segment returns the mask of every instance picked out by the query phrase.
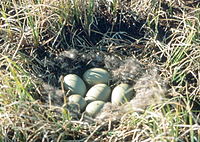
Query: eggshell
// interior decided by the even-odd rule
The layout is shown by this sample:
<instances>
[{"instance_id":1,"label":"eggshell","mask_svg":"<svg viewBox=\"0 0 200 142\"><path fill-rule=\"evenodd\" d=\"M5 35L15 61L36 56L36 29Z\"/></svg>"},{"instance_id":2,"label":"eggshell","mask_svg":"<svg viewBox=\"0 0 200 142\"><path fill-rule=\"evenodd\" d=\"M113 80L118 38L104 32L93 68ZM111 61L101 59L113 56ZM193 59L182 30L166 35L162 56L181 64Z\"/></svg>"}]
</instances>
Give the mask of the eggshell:
<instances>
[{"instance_id":1,"label":"eggshell","mask_svg":"<svg viewBox=\"0 0 200 142\"><path fill-rule=\"evenodd\" d=\"M86 92L86 86L82 79L78 76L74 74L69 74L65 76L64 79L64 87L66 90L70 90L70 94L79 94L84 97Z\"/></svg>"},{"instance_id":2,"label":"eggshell","mask_svg":"<svg viewBox=\"0 0 200 142\"><path fill-rule=\"evenodd\" d=\"M83 79L87 84L92 86L93 85L100 84L104 83L102 84L108 84L108 83L110 79L110 74L105 69L99 68L92 68L88 70L83 74Z\"/></svg>"},{"instance_id":3,"label":"eggshell","mask_svg":"<svg viewBox=\"0 0 200 142\"><path fill-rule=\"evenodd\" d=\"M111 91L110 87L105 84L97 84L90 88L86 94L86 98L85 98L87 102L90 102L98 100L105 101L105 102L109 100L111 92Z\"/></svg>"},{"instance_id":4,"label":"eggshell","mask_svg":"<svg viewBox=\"0 0 200 142\"><path fill-rule=\"evenodd\" d=\"M118 105L123 103L127 101L129 101L133 98L134 92L132 86L131 86L127 84L121 84L117 86L113 89L111 96L111 100L112 104L116 104Z\"/></svg>"},{"instance_id":5,"label":"eggshell","mask_svg":"<svg viewBox=\"0 0 200 142\"><path fill-rule=\"evenodd\" d=\"M68 102L69 100L69 104L78 104L80 108L80 109L82 112L85 108L87 104L85 100L81 95L75 94L70 96L69 95Z\"/></svg>"},{"instance_id":6,"label":"eggshell","mask_svg":"<svg viewBox=\"0 0 200 142\"><path fill-rule=\"evenodd\" d=\"M94 101L90 103L89 103L86 108L86 113L92 117L94 117L100 112L103 107L105 103L106 102L100 101Z\"/></svg>"}]
</instances>

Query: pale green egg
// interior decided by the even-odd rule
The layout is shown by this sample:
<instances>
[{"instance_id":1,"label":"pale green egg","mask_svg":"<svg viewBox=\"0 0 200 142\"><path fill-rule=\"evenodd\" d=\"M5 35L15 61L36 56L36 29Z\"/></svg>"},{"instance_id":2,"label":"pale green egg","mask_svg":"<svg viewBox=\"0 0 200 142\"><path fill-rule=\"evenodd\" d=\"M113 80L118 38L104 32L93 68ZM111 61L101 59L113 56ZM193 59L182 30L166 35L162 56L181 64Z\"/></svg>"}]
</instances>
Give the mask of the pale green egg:
<instances>
[{"instance_id":1,"label":"pale green egg","mask_svg":"<svg viewBox=\"0 0 200 142\"><path fill-rule=\"evenodd\" d=\"M84 97L86 92L86 86L82 79L78 76L74 74L69 74L65 76L64 79L64 87L67 91L69 90L70 92L68 93L73 94L79 94Z\"/></svg>"},{"instance_id":2,"label":"pale green egg","mask_svg":"<svg viewBox=\"0 0 200 142\"><path fill-rule=\"evenodd\" d=\"M105 101L105 102L109 100L110 99L111 89L108 85L104 84L97 84L90 88L86 94L86 96L85 100L88 102L90 102L98 100Z\"/></svg>"},{"instance_id":3,"label":"pale green egg","mask_svg":"<svg viewBox=\"0 0 200 142\"><path fill-rule=\"evenodd\" d=\"M92 117L94 117L100 112L103 107L105 103L106 102L100 101L94 101L90 103L89 103L86 108L86 111L85 112Z\"/></svg>"},{"instance_id":4,"label":"pale green egg","mask_svg":"<svg viewBox=\"0 0 200 142\"><path fill-rule=\"evenodd\" d=\"M69 96L68 100L69 102L69 104L78 104L80 108L81 111L85 111L84 110L87 104L85 100L81 95L77 94L72 94L74 95Z\"/></svg>"},{"instance_id":5,"label":"pale green egg","mask_svg":"<svg viewBox=\"0 0 200 142\"><path fill-rule=\"evenodd\" d=\"M87 84L92 86L93 85L104 83L102 84L108 84L110 79L110 74L105 69L99 68L92 68L88 70L83 74L83 78L84 80Z\"/></svg>"},{"instance_id":6,"label":"pale green egg","mask_svg":"<svg viewBox=\"0 0 200 142\"><path fill-rule=\"evenodd\" d=\"M134 94L133 87L127 84L119 84L121 85L117 85L113 90L111 96L111 100L112 104L116 104L118 105L123 103L127 101L129 101L133 98Z\"/></svg>"}]
</instances>

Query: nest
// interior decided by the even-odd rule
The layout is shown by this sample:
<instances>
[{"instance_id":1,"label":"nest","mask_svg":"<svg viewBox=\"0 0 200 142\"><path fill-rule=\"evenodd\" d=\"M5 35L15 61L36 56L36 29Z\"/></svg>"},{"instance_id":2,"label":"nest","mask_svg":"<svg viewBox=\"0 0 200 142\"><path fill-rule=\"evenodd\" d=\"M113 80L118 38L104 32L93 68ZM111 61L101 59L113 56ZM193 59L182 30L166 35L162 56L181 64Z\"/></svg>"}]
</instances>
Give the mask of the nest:
<instances>
[{"instance_id":1,"label":"nest","mask_svg":"<svg viewBox=\"0 0 200 142\"><path fill-rule=\"evenodd\" d=\"M154 104L161 103L166 93L166 84L160 76L159 73L159 69L152 65L151 66L147 66L143 64L133 57L121 58L115 54L110 54L106 52L100 51L78 52L74 49L72 50L64 51L54 57L54 61L57 66L59 66L62 71L59 75L62 76L64 71L65 74L72 73L76 74L81 75L89 68L96 67L102 67L106 69L111 73L112 77L111 85L115 85L121 83L127 83L133 86L135 93L135 97L129 102L120 106L116 106L112 104L108 102L96 118L97 121L108 119L120 119L123 114L131 112L140 110L144 110L148 106ZM62 98L64 93L62 91L59 87L52 87L45 84L43 86L47 92L53 94L52 101L53 104L61 106L64 102ZM68 109L76 119L82 117L78 110L75 113L69 106Z\"/></svg>"}]
</instances>

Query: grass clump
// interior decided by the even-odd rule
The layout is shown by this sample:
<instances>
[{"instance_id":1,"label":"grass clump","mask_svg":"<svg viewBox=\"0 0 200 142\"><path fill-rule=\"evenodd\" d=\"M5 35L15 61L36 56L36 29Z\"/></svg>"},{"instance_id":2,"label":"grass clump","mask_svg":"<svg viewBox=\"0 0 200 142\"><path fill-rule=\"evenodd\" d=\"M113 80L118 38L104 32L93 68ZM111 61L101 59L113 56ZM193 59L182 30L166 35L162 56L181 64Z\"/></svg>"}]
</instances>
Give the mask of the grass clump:
<instances>
[{"instance_id":1,"label":"grass clump","mask_svg":"<svg viewBox=\"0 0 200 142\"><path fill-rule=\"evenodd\" d=\"M196 142L200 140L199 111L200 77L200 20L200 4L196 1L156 1L152 0L132 1L123 1L119 0L107 1L85 0L87 1L75 0L69 0L53 1L46 0L28 1L24 0L12 1L1 0L0 5L0 74L2 77L0 81L0 141L66 141L70 140L91 141L188 141ZM44 93L41 88L43 83L51 84L53 87L53 82L57 81L55 87L59 87L58 78L67 72L57 63L58 59L63 65L66 61L59 60L60 52L72 49L78 50L78 55L86 54L90 55L88 61L92 59L92 53L105 53L111 55L115 55L121 58L126 58L134 56L144 64L148 64L160 68L160 75L168 81L168 94L165 99L165 101L160 104L148 107L143 113L139 113L135 112L123 117L119 120L102 123L91 124L86 121L76 120L72 119L73 114L69 113L66 104L55 105L51 103L51 96L50 92Z\"/></svg>"}]
</instances>

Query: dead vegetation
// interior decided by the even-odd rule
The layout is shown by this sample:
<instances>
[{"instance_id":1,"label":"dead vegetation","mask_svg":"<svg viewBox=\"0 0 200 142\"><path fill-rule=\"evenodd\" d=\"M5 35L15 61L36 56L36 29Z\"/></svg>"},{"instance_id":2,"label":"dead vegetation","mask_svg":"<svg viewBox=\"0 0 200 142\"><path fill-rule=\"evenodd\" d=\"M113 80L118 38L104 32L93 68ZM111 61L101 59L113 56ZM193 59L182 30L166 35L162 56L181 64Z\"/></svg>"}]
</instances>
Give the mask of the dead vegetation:
<instances>
[{"instance_id":1,"label":"dead vegetation","mask_svg":"<svg viewBox=\"0 0 200 142\"><path fill-rule=\"evenodd\" d=\"M67 0L51 1L43 0L29 1L23 0L13 1L1 0L0 5L0 74L2 78L0 82L0 141L67 141L71 140L78 141L190 141L195 142L200 140L199 112L200 78L200 19L200 5L198 1L190 0L191 1L177 0L163 1L145 0L137 1L133 0L129 1L122 0L104 1L93 0L87 1L77 0L73 1ZM74 112L72 114L69 108L59 80L61 76L70 73L74 73L81 75L87 69L93 67L105 67L113 73L113 84L125 81L133 83L138 94L138 99L134 104L148 104L151 100L142 97L143 92L159 101L162 100L161 103L147 107L141 112L136 112L132 110L131 102L123 106L118 107L107 105L108 109L100 118L106 118L107 122L97 121L88 117L84 118L73 107ZM165 86L165 79L167 82L167 90L163 90L158 87ZM159 98L160 94L166 94L165 99ZM134 64L139 61L138 67L127 65ZM132 60L128 60L132 57L138 61ZM109 118L113 116L114 120ZM135 82L134 78L139 81ZM152 93L156 89L156 93Z\"/></svg>"}]
</instances>

